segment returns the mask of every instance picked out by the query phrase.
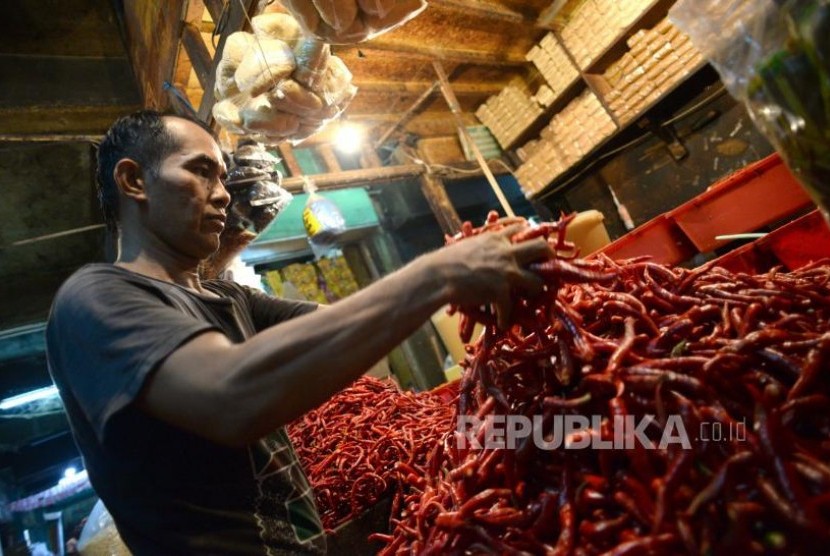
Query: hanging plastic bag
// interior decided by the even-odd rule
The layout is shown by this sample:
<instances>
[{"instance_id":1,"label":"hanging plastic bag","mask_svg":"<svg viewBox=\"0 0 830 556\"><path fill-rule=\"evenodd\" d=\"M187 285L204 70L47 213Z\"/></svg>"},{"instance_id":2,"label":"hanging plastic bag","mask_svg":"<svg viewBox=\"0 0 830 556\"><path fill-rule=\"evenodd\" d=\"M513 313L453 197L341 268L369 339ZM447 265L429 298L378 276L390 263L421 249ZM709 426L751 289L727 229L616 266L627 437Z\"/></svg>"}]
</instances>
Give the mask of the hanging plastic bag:
<instances>
[{"instance_id":1,"label":"hanging plastic bag","mask_svg":"<svg viewBox=\"0 0 830 556\"><path fill-rule=\"evenodd\" d=\"M228 37L217 69L214 92L217 101L213 108L214 118L229 132L249 137L263 143L272 144L288 141L296 144L317 132L343 112L356 93L351 74L340 59L332 55L330 46L316 38L303 36L299 24L291 15L282 13L266 13L252 18L253 33L235 32Z\"/></svg>"},{"instance_id":2,"label":"hanging plastic bag","mask_svg":"<svg viewBox=\"0 0 830 556\"><path fill-rule=\"evenodd\" d=\"M292 201L293 195L281 186L282 176L275 166L280 160L265 149L263 145L252 141L242 141L232 156L233 164L229 170L225 185L231 195L231 202L227 210L228 216L226 233L247 231L252 237L264 230L276 216L281 211Z\"/></svg>"},{"instance_id":3,"label":"hanging plastic bag","mask_svg":"<svg viewBox=\"0 0 830 556\"><path fill-rule=\"evenodd\" d=\"M830 0L680 0L670 11L670 19L691 38L692 42L713 65L731 94L744 103L755 123L778 150L787 164L820 208L826 220L830 223L830 100Z\"/></svg>"},{"instance_id":4,"label":"hanging plastic bag","mask_svg":"<svg viewBox=\"0 0 830 556\"><path fill-rule=\"evenodd\" d=\"M415 17L428 7L426 0L282 0L282 4L294 15L306 33L330 44L354 44L373 38L398 27Z\"/></svg>"},{"instance_id":5,"label":"hanging plastic bag","mask_svg":"<svg viewBox=\"0 0 830 556\"><path fill-rule=\"evenodd\" d=\"M129 552L119 535L112 517L101 500L98 500L91 511L78 539L78 550L82 556L130 556Z\"/></svg>"},{"instance_id":6,"label":"hanging plastic bag","mask_svg":"<svg viewBox=\"0 0 830 556\"><path fill-rule=\"evenodd\" d=\"M337 246L337 238L346 230L344 217L335 203L316 192L316 185L306 177L304 190L309 194L302 214L304 226L313 252L316 258L320 258L332 252Z\"/></svg>"}]
</instances>

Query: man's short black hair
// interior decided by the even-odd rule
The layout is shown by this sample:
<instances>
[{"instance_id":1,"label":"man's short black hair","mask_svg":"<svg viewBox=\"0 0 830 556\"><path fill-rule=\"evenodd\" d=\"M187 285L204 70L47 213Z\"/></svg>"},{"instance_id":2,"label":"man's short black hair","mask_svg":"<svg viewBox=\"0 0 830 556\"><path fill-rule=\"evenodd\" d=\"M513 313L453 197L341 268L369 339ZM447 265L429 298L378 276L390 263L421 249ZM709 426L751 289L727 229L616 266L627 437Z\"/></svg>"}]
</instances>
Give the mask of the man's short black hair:
<instances>
[{"instance_id":1,"label":"man's short black hair","mask_svg":"<svg viewBox=\"0 0 830 556\"><path fill-rule=\"evenodd\" d=\"M127 158L134 160L146 171L157 173L161 162L179 147L176 139L166 126L163 118L174 117L181 118L195 123L215 137L213 130L199 120L175 114L165 114L150 110L142 110L120 118L109 129L98 147L96 179L99 200L107 228L114 232L117 228L119 191L113 175L116 164L122 159Z\"/></svg>"}]
</instances>

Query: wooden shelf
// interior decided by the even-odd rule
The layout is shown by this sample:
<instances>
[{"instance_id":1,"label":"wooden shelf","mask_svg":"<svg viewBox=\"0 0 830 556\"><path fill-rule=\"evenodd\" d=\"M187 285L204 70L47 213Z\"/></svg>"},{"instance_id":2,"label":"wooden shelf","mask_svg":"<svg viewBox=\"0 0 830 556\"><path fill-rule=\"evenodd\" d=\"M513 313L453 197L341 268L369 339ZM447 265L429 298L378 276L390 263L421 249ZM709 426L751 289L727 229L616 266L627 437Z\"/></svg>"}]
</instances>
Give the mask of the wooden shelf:
<instances>
[{"instance_id":1,"label":"wooden shelf","mask_svg":"<svg viewBox=\"0 0 830 556\"><path fill-rule=\"evenodd\" d=\"M569 173L592 156L596 154L612 140L619 135L644 116L652 109L664 100L681 86L709 65L704 61L695 66L688 72L671 85L655 99L646 105L629 119L621 123L615 132L611 134L596 145L589 151L578 161L573 164L566 170L549 181L547 185L532 193L527 197L532 199L549 190L551 186L570 174Z\"/></svg>"}]
</instances>

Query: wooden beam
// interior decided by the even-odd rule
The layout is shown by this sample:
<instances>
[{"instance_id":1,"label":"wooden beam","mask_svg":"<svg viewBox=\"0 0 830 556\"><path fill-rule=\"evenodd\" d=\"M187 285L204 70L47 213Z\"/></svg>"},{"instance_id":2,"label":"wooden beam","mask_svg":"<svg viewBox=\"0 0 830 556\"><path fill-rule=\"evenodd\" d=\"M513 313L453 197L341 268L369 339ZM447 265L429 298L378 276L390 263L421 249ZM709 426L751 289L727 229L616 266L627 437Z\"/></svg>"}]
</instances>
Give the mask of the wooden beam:
<instances>
[{"instance_id":1,"label":"wooden beam","mask_svg":"<svg viewBox=\"0 0 830 556\"><path fill-rule=\"evenodd\" d=\"M428 170L426 166L421 164L408 164L404 165L387 166L304 176L312 179L319 190L339 189L360 186L387 184L395 181L414 178L424 175ZM432 173L435 177L445 180L454 180L467 179L482 175L476 163L465 162L454 165L455 169L442 168L438 171ZM299 175L284 178L281 185L292 193L303 193L304 177ZM508 173L504 167L493 164L489 171L499 174Z\"/></svg>"},{"instance_id":2,"label":"wooden beam","mask_svg":"<svg viewBox=\"0 0 830 556\"><path fill-rule=\"evenodd\" d=\"M370 113L352 113L347 110L348 119L363 122L380 123L385 122L394 123L400 119L402 112ZM446 112L431 112L422 114L417 117L436 122L445 122L448 120ZM474 114L470 113L463 113L462 117L468 121L468 125L473 125L479 123Z\"/></svg>"},{"instance_id":3,"label":"wooden beam","mask_svg":"<svg viewBox=\"0 0 830 556\"><path fill-rule=\"evenodd\" d=\"M426 171L423 165L412 164L408 165L392 166L365 169L344 171L337 173L318 174L309 176L320 190L331 189L338 189L371 184L377 182L388 182L396 180L413 178L421 175ZM283 179L282 186L293 193L303 192L304 179L300 176Z\"/></svg>"},{"instance_id":4,"label":"wooden beam","mask_svg":"<svg viewBox=\"0 0 830 556\"><path fill-rule=\"evenodd\" d=\"M142 107L140 103L129 105L89 106L36 106L8 108L0 108L0 133L15 135L34 134L38 135L49 134L103 134L118 117L126 115L137 110Z\"/></svg>"},{"instance_id":5,"label":"wooden beam","mask_svg":"<svg viewBox=\"0 0 830 556\"><path fill-rule=\"evenodd\" d=\"M461 220L454 208L444 186L443 180L430 173L426 173L420 176L420 185L423 193L444 234L453 235L461 230Z\"/></svg>"},{"instance_id":6,"label":"wooden beam","mask_svg":"<svg viewBox=\"0 0 830 556\"><path fill-rule=\"evenodd\" d=\"M302 175L302 170L295 156L292 145L286 142L283 142L278 146L278 150L285 166L291 176L298 176Z\"/></svg>"},{"instance_id":7,"label":"wooden beam","mask_svg":"<svg viewBox=\"0 0 830 556\"><path fill-rule=\"evenodd\" d=\"M433 6L458 10L474 16L521 25L530 25L539 27L548 28L535 19L529 18L520 13L493 2L478 0L430 0L430 4Z\"/></svg>"},{"instance_id":8,"label":"wooden beam","mask_svg":"<svg viewBox=\"0 0 830 556\"><path fill-rule=\"evenodd\" d=\"M204 0L204 4L210 15L215 25L220 20L222 13L225 8L227 0L223 1L224 0Z\"/></svg>"},{"instance_id":9,"label":"wooden beam","mask_svg":"<svg viewBox=\"0 0 830 556\"><path fill-rule=\"evenodd\" d=\"M374 149L380 148L383 144L400 126L405 124L412 116L432 95L439 87L439 82L436 81L405 111L395 123L390 126L374 143Z\"/></svg>"},{"instance_id":10,"label":"wooden beam","mask_svg":"<svg viewBox=\"0 0 830 556\"><path fill-rule=\"evenodd\" d=\"M372 51L391 52L403 57L409 57L418 59L431 60L437 59L449 63L453 63L492 66L498 67L513 66L525 66L529 63L522 57L511 58L502 54L497 54L485 51L428 47L416 44L409 44L382 37L356 45L340 47L339 51L357 49L366 57L371 56Z\"/></svg>"},{"instance_id":11,"label":"wooden beam","mask_svg":"<svg viewBox=\"0 0 830 556\"><path fill-rule=\"evenodd\" d=\"M138 84L142 91L143 103L146 108L163 109L169 107L169 96L163 88L164 81L171 81L179 45L180 31L186 0L170 0L163 2L152 0L133 0L124 3L124 16L128 42L128 49Z\"/></svg>"},{"instance_id":12,"label":"wooden beam","mask_svg":"<svg viewBox=\"0 0 830 556\"><path fill-rule=\"evenodd\" d=\"M382 163L380 159L375 150L367 145L365 143L361 151L360 163L363 168L370 168L381 167Z\"/></svg>"},{"instance_id":13,"label":"wooden beam","mask_svg":"<svg viewBox=\"0 0 830 556\"><path fill-rule=\"evenodd\" d=\"M202 36L197 26L192 23L187 23L183 26L181 39L189 60L202 88L206 90L208 86L212 87L215 80L215 76L211 77L214 71L213 61L210 53L202 38Z\"/></svg>"},{"instance_id":14,"label":"wooden beam","mask_svg":"<svg viewBox=\"0 0 830 556\"><path fill-rule=\"evenodd\" d=\"M322 143L316 148L321 157L329 173L334 173L341 172L341 168L339 160L338 160L331 143Z\"/></svg>"},{"instance_id":15,"label":"wooden beam","mask_svg":"<svg viewBox=\"0 0 830 556\"><path fill-rule=\"evenodd\" d=\"M229 3L222 28L222 32L217 46L208 82L204 87L204 92L198 112L199 118L211 126L213 122L212 109L215 103L214 88L216 69L221 57L227 37L232 33L245 28L249 17L253 16L258 6L256 0L227 0Z\"/></svg>"},{"instance_id":16,"label":"wooden beam","mask_svg":"<svg viewBox=\"0 0 830 556\"><path fill-rule=\"evenodd\" d=\"M84 142L97 143L103 139L103 134L56 134L50 133L36 134L20 134L0 133L0 143L5 142L21 142L25 143L44 142Z\"/></svg>"},{"instance_id":17,"label":"wooden beam","mask_svg":"<svg viewBox=\"0 0 830 556\"><path fill-rule=\"evenodd\" d=\"M357 86L360 92L401 93L418 93L435 84L423 81L417 82L395 81L366 81L356 80L352 83ZM488 96L498 94L507 84L507 82L497 82L484 84L472 83L457 83L453 85L454 90L458 96Z\"/></svg>"},{"instance_id":18,"label":"wooden beam","mask_svg":"<svg viewBox=\"0 0 830 556\"><path fill-rule=\"evenodd\" d=\"M421 137L428 137L452 135L456 135L456 128L453 118L446 112L422 112L413 116L399 128L413 133ZM370 128L375 127L385 130L400 119L401 112L384 114L370 113L357 113L347 112L349 120L358 122ZM467 125L481 125L473 113L464 113L462 117ZM310 141L314 141L315 137L311 137Z\"/></svg>"},{"instance_id":19,"label":"wooden beam","mask_svg":"<svg viewBox=\"0 0 830 556\"><path fill-rule=\"evenodd\" d=\"M467 141L468 146L473 153L504 211L507 217L511 217L515 215L495 178L490 170L488 165L466 127L461 117L461 110L447 77L446 73L440 61L435 60L433 64L434 69L440 81L442 93L455 119L459 133L463 140Z\"/></svg>"},{"instance_id":20,"label":"wooden beam","mask_svg":"<svg viewBox=\"0 0 830 556\"><path fill-rule=\"evenodd\" d=\"M540 13L537 22L538 27L553 28L557 16L567 2L567 0L554 0L551 4Z\"/></svg>"}]
</instances>

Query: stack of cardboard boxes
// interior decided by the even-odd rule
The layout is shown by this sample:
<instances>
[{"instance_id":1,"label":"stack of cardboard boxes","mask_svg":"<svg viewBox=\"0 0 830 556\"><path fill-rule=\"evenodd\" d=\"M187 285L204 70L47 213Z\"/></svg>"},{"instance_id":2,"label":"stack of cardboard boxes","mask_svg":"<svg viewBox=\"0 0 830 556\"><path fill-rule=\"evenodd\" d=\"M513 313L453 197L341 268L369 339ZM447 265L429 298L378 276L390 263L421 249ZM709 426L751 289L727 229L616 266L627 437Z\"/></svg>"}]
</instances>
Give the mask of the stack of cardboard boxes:
<instances>
[{"instance_id":1,"label":"stack of cardboard boxes","mask_svg":"<svg viewBox=\"0 0 830 556\"><path fill-rule=\"evenodd\" d=\"M476 110L476 115L482 123L486 125L498 141L502 148L506 148L533 122L540 116L543 110L530 94L524 84L520 81L513 81L497 95L491 97Z\"/></svg>"},{"instance_id":2,"label":"stack of cardboard boxes","mask_svg":"<svg viewBox=\"0 0 830 556\"><path fill-rule=\"evenodd\" d=\"M529 196L544 187L568 168L580 160L597 145L616 130L616 126L611 117L594 94L587 89L555 115L548 126L541 132L539 140L530 142L516 151L523 163L515 173L524 193Z\"/></svg>"},{"instance_id":3,"label":"stack of cardboard boxes","mask_svg":"<svg viewBox=\"0 0 830 556\"><path fill-rule=\"evenodd\" d=\"M598 82L610 109L621 123L626 123L659 98L703 62L702 56L692 45L687 36L682 33L666 19L653 28L641 30L629 38L627 42L629 50L602 73Z\"/></svg>"},{"instance_id":4,"label":"stack of cardboard boxes","mask_svg":"<svg viewBox=\"0 0 830 556\"><path fill-rule=\"evenodd\" d=\"M618 35L635 22L644 11L652 4L652 0L585 0L571 12L566 24L561 30L560 35L565 45L571 53L580 68L584 69L588 67Z\"/></svg>"},{"instance_id":5,"label":"stack of cardboard boxes","mask_svg":"<svg viewBox=\"0 0 830 556\"><path fill-rule=\"evenodd\" d=\"M526 59L535 65L549 86L554 96L558 96L569 86L579 78L579 71L573 64L552 33L548 33L544 38L527 53Z\"/></svg>"}]
</instances>

